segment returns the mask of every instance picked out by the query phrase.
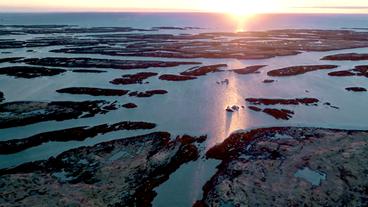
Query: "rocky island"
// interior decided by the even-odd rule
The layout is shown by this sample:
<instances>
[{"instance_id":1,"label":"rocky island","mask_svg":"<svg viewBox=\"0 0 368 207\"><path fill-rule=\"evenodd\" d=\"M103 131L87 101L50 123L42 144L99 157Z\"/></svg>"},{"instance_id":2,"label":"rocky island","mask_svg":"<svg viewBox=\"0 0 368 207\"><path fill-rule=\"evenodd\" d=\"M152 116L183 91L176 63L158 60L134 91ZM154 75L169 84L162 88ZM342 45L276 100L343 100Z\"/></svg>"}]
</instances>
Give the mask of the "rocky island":
<instances>
[{"instance_id":1,"label":"rocky island","mask_svg":"<svg viewBox=\"0 0 368 207\"><path fill-rule=\"evenodd\" d=\"M234 133L221 144L214 147L207 152L207 158L222 160L217 172L203 188L204 194L203 199L195 204L196 207L211 206L298 206L304 205L309 206L317 205L322 206L338 205L357 206L364 206L368 204L366 191L368 184L366 179L368 147L367 139L368 131L357 131L311 128L279 127L281 128L270 128L258 129L243 133Z\"/></svg>"}]
</instances>

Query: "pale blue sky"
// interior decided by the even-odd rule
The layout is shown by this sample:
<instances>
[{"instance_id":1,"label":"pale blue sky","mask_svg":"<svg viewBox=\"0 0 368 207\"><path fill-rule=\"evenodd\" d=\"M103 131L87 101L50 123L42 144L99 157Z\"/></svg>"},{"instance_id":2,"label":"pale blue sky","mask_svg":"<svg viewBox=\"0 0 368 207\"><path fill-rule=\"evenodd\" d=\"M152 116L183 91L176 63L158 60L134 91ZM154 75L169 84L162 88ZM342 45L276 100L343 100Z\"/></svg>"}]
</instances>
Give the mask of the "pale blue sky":
<instances>
[{"instance_id":1,"label":"pale blue sky","mask_svg":"<svg viewBox=\"0 0 368 207\"><path fill-rule=\"evenodd\" d=\"M246 13L251 12L315 12L322 13L326 12L361 13L368 13L368 0L255 0L168 0L58 0L0 0L0 10L9 12L16 11L183 11L228 12Z\"/></svg>"}]
</instances>

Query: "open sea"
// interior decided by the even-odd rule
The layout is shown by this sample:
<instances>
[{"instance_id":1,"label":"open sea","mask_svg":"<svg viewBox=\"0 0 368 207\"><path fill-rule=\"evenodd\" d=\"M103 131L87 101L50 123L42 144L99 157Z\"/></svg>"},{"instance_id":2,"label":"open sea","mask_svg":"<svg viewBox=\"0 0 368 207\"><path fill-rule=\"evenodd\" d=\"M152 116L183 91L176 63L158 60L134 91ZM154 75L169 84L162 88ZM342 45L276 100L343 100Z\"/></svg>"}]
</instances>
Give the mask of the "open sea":
<instances>
[{"instance_id":1,"label":"open sea","mask_svg":"<svg viewBox=\"0 0 368 207\"><path fill-rule=\"evenodd\" d=\"M237 21L227 15L210 13L0 13L0 24L18 24L22 25L43 24L62 24L84 26L92 27L95 26L123 26L139 28L149 28L157 26L198 27L222 31L231 31L235 29L239 26ZM257 15L249 18L244 24L244 29L249 30L291 29L339 29L349 27L368 27L368 14L268 14L266 15Z\"/></svg>"}]
</instances>

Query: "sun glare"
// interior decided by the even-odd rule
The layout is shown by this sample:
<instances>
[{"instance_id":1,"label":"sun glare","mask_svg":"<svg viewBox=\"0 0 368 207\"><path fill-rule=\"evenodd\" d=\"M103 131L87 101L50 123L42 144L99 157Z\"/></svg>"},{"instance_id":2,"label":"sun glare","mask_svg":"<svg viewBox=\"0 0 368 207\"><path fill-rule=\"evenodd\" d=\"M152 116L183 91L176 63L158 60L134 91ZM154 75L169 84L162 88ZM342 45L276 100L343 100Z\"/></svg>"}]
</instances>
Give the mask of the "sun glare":
<instances>
[{"instance_id":1,"label":"sun glare","mask_svg":"<svg viewBox=\"0 0 368 207\"><path fill-rule=\"evenodd\" d=\"M264 13L274 13L279 11L284 8L284 7L283 3L279 1L267 0L258 0L254 1L240 0L208 0L210 1L206 1L206 9L211 12L217 12L226 13L236 17L243 17L250 16L255 14Z\"/></svg>"},{"instance_id":2,"label":"sun glare","mask_svg":"<svg viewBox=\"0 0 368 207\"><path fill-rule=\"evenodd\" d=\"M202 8L205 8L205 11L222 13L226 14L230 17L232 22L236 23L236 32L242 32L246 30L246 23L254 18L259 14L266 13L276 13L282 11L283 9L287 9L287 5L285 0L273 1L275 0L258 0L254 1L246 0L205 0L201 2L203 3Z\"/></svg>"}]
</instances>

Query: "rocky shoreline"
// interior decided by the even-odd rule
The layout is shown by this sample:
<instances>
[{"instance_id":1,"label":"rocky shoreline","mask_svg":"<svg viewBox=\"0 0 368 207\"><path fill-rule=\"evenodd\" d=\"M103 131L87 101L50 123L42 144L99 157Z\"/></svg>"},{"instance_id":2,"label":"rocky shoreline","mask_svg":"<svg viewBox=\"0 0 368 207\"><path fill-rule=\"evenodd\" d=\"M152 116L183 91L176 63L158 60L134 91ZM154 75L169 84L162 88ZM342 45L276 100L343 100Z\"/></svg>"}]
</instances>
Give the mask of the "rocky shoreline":
<instances>
[{"instance_id":1,"label":"rocky shoreline","mask_svg":"<svg viewBox=\"0 0 368 207\"><path fill-rule=\"evenodd\" d=\"M64 93L82 95L101 96L121 96L126 95L129 91L130 90L111 89L96 88L86 87L72 87L68 88L65 88L57 90L58 93Z\"/></svg>"},{"instance_id":2,"label":"rocky shoreline","mask_svg":"<svg viewBox=\"0 0 368 207\"><path fill-rule=\"evenodd\" d=\"M184 75L180 75L168 74L164 74L159 77L160 80L171 81L184 81L197 79L197 77Z\"/></svg>"},{"instance_id":3,"label":"rocky shoreline","mask_svg":"<svg viewBox=\"0 0 368 207\"><path fill-rule=\"evenodd\" d=\"M362 77L360 76L367 77L368 79L368 66L366 65L358 65L360 66L355 66L355 68L354 69L338 71L328 73L329 76L340 77L357 76Z\"/></svg>"},{"instance_id":4,"label":"rocky shoreline","mask_svg":"<svg viewBox=\"0 0 368 207\"><path fill-rule=\"evenodd\" d=\"M127 95L140 98L152 97L150 96L159 95L163 95L168 93L168 91L159 89L155 90L152 90L140 92L137 91L131 92Z\"/></svg>"},{"instance_id":5,"label":"rocky shoreline","mask_svg":"<svg viewBox=\"0 0 368 207\"><path fill-rule=\"evenodd\" d=\"M261 98L246 98L248 99L244 99L249 103L255 105L297 105L301 104L306 105L314 105L320 102L319 101L319 100L315 98L304 98L286 99L279 99Z\"/></svg>"},{"instance_id":6,"label":"rocky shoreline","mask_svg":"<svg viewBox=\"0 0 368 207\"><path fill-rule=\"evenodd\" d=\"M346 53L342 54L338 54L326 56L321 59L322 60L342 61L359 61L368 60L368 54L350 53Z\"/></svg>"},{"instance_id":7,"label":"rocky shoreline","mask_svg":"<svg viewBox=\"0 0 368 207\"><path fill-rule=\"evenodd\" d=\"M60 49L52 50L52 52L59 53L88 54L98 54L116 56L153 57L172 58L222 58L245 59L265 59L274 57L300 54L301 52L318 51L329 51L341 49L360 48L368 46L367 32L361 32L342 30L330 30L297 29L293 30L276 30L252 32L218 32L195 34L181 34L177 35L169 34L145 34L141 33L133 34L88 35L91 39L84 39L78 38L74 40L65 41L55 40L52 42L46 40L39 43L50 44L55 44L57 41L59 45L67 44L75 47L67 47ZM17 45L26 45L31 46L32 42L21 42ZM125 44L124 48L116 43ZM89 47L77 47L82 44ZM101 46L101 44L108 44L108 46ZM13 47L10 43L7 47ZM217 41L221 38L221 42Z\"/></svg>"},{"instance_id":8,"label":"rocky shoreline","mask_svg":"<svg viewBox=\"0 0 368 207\"><path fill-rule=\"evenodd\" d=\"M295 66L283 68L282 69L272 70L267 73L267 75L272 77L276 77L281 76L279 77L288 76L292 76L304 74L309 72L321 70L325 70L334 69L338 67L337 65L309 65L305 66Z\"/></svg>"},{"instance_id":9,"label":"rocky shoreline","mask_svg":"<svg viewBox=\"0 0 368 207\"><path fill-rule=\"evenodd\" d=\"M224 71L219 68L227 67L227 64L218 64L214 65L211 65L194 67L189 69L185 71L180 73L180 75L187 76L203 76L209 73L218 72Z\"/></svg>"},{"instance_id":10,"label":"rocky shoreline","mask_svg":"<svg viewBox=\"0 0 368 207\"><path fill-rule=\"evenodd\" d=\"M95 101L73 102L63 101L65 102L40 102L24 101L22 102L9 102L0 104L0 129L21 126L47 121L60 121L72 119L92 117L98 114L103 114L115 109L117 109L111 106L115 104L105 101Z\"/></svg>"},{"instance_id":11,"label":"rocky shoreline","mask_svg":"<svg viewBox=\"0 0 368 207\"><path fill-rule=\"evenodd\" d=\"M251 74L256 74L260 72L258 71L262 68L266 67L268 65L253 65L255 66L250 66L243 68L239 69L235 69L229 70L238 74L244 75Z\"/></svg>"},{"instance_id":12,"label":"rocky shoreline","mask_svg":"<svg viewBox=\"0 0 368 207\"><path fill-rule=\"evenodd\" d=\"M157 132L150 134L101 143L91 147L83 147L70 150L48 160L24 164L14 168L0 170L0 202L6 206L20 205L24 206L31 205L42 205L46 203L51 206L150 206L152 201L156 194L153 189L168 179L170 174L183 164L197 159L200 155L196 144L204 141L207 137L199 137L181 136L171 141L169 132Z\"/></svg>"},{"instance_id":13,"label":"rocky shoreline","mask_svg":"<svg viewBox=\"0 0 368 207\"><path fill-rule=\"evenodd\" d=\"M195 203L194 207L221 206L364 206L368 205L367 195L368 181L366 172L368 168L367 158L368 154L368 131L288 127L256 129L248 132L241 132L233 134L222 143L210 149L207 153L208 158L223 160L217 172L203 188L204 192L203 199Z\"/></svg>"},{"instance_id":14,"label":"rocky shoreline","mask_svg":"<svg viewBox=\"0 0 368 207\"><path fill-rule=\"evenodd\" d=\"M53 76L61 74L65 72L66 72L66 70L60 69L53 69L42 67L22 66L13 66L9 67L4 67L0 68L0 75L6 75L15 77L20 78L27 78L27 79L40 77L49 76Z\"/></svg>"},{"instance_id":15,"label":"rocky shoreline","mask_svg":"<svg viewBox=\"0 0 368 207\"><path fill-rule=\"evenodd\" d=\"M346 88L347 91L358 92L365 92L368 90L366 88L360 87L350 87Z\"/></svg>"},{"instance_id":16,"label":"rocky shoreline","mask_svg":"<svg viewBox=\"0 0 368 207\"><path fill-rule=\"evenodd\" d=\"M127 75L122 76L122 78L118 78L111 81L109 82L116 85L121 85L138 84L142 84L144 80L149 79L147 78L153 77L158 75L158 73L150 72L143 72L139 73Z\"/></svg>"},{"instance_id":17,"label":"rocky shoreline","mask_svg":"<svg viewBox=\"0 0 368 207\"><path fill-rule=\"evenodd\" d=\"M124 70L141 69L146 69L152 67L175 67L181 65L190 65L201 64L198 62L176 62L154 61L132 60L125 60L105 59L83 58L69 58L47 57L45 58L33 58L21 60L23 62L31 65L46 66L60 67L79 68L107 68Z\"/></svg>"},{"instance_id":18,"label":"rocky shoreline","mask_svg":"<svg viewBox=\"0 0 368 207\"><path fill-rule=\"evenodd\" d=\"M287 109L267 108L262 109L262 108L256 106L262 105L266 106L275 105L290 105L295 106L299 105L314 106L318 106L319 100L315 98L303 98L287 99L273 98L275 99L267 98L246 98L245 101L249 104L248 109L249 109L256 112L263 112L275 118L276 119L288 120L292 118L295 113L291 110ZM336 109L337 107L333 106L329 103L325 103L325 105L327 105L331 107Z\"/></svg>"},{"instance_id":19,"label":"rocky shoreline","mask_svg":"<svg viewBox=\"0 0 368 207\"><path fill-rule=\"evenodd\" d=\"M59 142L76 141L80 141L97 136L99 134L104 134L115 131L128 130L148 129L152 129L156 127L156 124L144 122L134 122L124 121L126 122L121 122L110 125L106 124L90 127L84 126L54 131L46 132L34 135L30 137L18 139L13 139L6 141L0 141L0 154L10 154L15 153L49 142L53 141Z\"/></svg>"}]
</instances>

